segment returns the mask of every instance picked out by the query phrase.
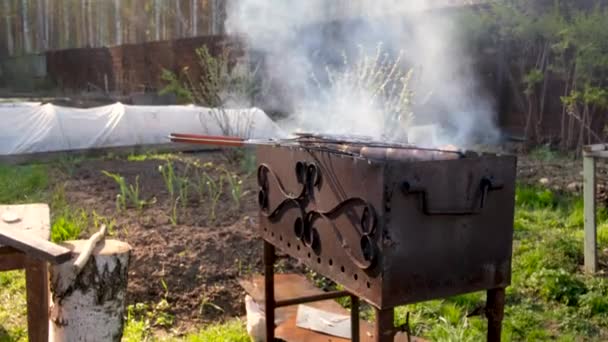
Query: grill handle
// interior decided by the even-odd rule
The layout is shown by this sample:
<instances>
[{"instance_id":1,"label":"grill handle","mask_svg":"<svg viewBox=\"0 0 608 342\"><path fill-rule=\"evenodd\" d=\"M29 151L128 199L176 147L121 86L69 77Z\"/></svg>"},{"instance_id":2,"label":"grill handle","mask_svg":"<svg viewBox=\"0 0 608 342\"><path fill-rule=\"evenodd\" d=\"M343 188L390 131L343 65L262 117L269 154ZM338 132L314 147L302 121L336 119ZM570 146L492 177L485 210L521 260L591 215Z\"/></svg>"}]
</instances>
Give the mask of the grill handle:
<instances>
[{"instance_id":1,"label":"grill handle","mask_svg":"<svg viewBox=\"0 0 608 342\"><path fill-rule=\"evenodd\" d=\"M471 208L453 209L434 209L430 207L427 194L427 190L423 187L412 186L408 181L404 181L401 185L401 190L404 195L418 195L421 203L421 208L424 214L429 215L475 215L480 214L484 207L490 191L500 190L504 185L494 180L490 177L482 177L477 188L477 192L475 195L475 201Z\"/></svg>"}]
</instances>

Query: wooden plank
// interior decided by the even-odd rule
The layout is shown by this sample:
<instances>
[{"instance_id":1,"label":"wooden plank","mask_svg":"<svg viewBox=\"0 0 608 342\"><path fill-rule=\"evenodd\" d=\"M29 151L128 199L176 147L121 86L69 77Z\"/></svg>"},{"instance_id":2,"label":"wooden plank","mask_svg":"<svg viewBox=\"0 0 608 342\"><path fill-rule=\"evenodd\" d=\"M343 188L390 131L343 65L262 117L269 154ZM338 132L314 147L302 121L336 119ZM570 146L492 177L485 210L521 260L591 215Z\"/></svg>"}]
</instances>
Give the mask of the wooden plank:
<instances>
[{"instance_id":1,"label":"wooden plank","mask_svg":"<svg viewBox=\"0 0 608 342\"><path fill-rule=\"evenodd\" d=\"M608 150L608 145L604 144L591 144L593 145L589 145L583 146L583 152L590 152L603 151Z\"/></svg>"},{"instance_id":2,"label":"wooden plank","mask_svg":"<svg viewBox=\"0 0 608 342\"><path fill-rule=\"evenodd\" d=\"M0 205L0 227L10 226L22 230L27 231L29 235L34 235L42 239L47 240L50 238L50 210L47 204L37 203L32 204L14 205ZM1 219L6 213L10 213L18 217L20 221L13 223L9 223L5 222Z\"/></svg>"},{"instance_id":3,"label":"wooden plank","mask_svg":"<svg viewBox=\"0 0 608 342\"><path fill-rule=\"evenodd\" d=\"M25 254L10 247L6 246L4 247L0 247L0 272L5 271L24 269L26 265L26 259Z\"/></svg>"},{"instance_id":4,"label":"wooden plank","mask_svg":"<svg viewBox=\"0 0 608 342\"><path fill-rule=\"evenodd\" d=\"M0 225L0 243L14 248L24 253L30 257L55 264L59 264L67 261L71 259L71 251L66 248L50 242L35 235L29 234L25 231L14 228L7 225Z\"/></svg>"},{"instance_id":5,"label":"wooden plank","mask_svg":"<svg viewBox=\"0 0 608 342\"><path fill-rule=\"evenodd\" d=\"M601 158L603 159L608 158L608 151L603 151L583 151L583 156L586 157L590 157Z\"/></svg>"},{"instance_id":6,"label":"wooden plank","mask_svg":"<svg viewBox=\"0 0 608 342\"><path fill-rule=\"evenodd\" d=\"M0 246L5 245L12 247L35 258L54 263L60 263L70 259L71 252L67 249L47 241L50 236L50 211L48 205L44 204L26 204L24 205L4 205L0 206ZM6 222L1 218L9 215L18 219L14 222Z\"/></svg>"},{"instance_id":7,"label":"wooden plank","mask_svg":"<svg viewBox=\"0 0 608 342\"><path fill-rule=\"evenodd\" d=\"M596 169L595 164L596 162L594 158L585 156L583 159L584 187L583 195L584 201L584 231L585 235L584 242L584 267L586 272L593 273L597 272L597 263L596 222Z\"/></svg>"},{"instance_id":8,"label":"wooden plank","mask_svg":"<svg viewBox=\"0 0 608 342\"><path fill-rule=\"evenodd\" d=\"M47 263L43 261L27 258L26 263L26 284L27 306L28 328L28 340L32 342L49 342L49 288L47 268Z\"/></svg>"},{"instance_id":9,"label":"wooden plank","mask_svg":"<svg viewBox=\"0 0 608 342\"><path fill-rule=\"evenodd\" d=\"M351 340L323 334L306 329L299 328L296 324L297 312L297 306L281 307L276 310L276 317L277 327L275 331L276 337L289 342L298 342L302 341L317 342L345 342ZM317 288L302 275L290 274L275 274L275 300L286 300L301 296L310 296L319 294L324 292ZM239 281L240 284L251 297L263 308L264 306L264 276L258 275L252 278ZM334 300L326 300L307 304L305 305L339 315L349 315L349 312ZM361 341L374 341L374 326L366 321L360 320L359 326ZM400 333L395 338L396 342L404 342L408 340L406 334ZM412 337L411 342L424 342L423 339Z\"/></svg>"}]
</instances>

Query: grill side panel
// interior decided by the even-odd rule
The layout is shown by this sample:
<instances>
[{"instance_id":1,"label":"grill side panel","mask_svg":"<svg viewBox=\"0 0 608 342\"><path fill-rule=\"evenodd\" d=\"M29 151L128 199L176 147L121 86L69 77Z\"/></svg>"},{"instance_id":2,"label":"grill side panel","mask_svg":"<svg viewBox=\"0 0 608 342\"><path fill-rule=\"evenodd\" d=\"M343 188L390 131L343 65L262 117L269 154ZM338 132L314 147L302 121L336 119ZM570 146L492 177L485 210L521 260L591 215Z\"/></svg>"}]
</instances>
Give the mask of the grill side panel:
<instances>
[{"instance_id":1,"label":"grill side panel","mask_svg":"<svg viewBox=\"0 0 608 342\"><path fill-rule=\"evenodd\" d=\"M377 306L381 306L383 260L380 242L384 224L383 204L384 164L327 152L309 151L297 147L273 146L261 146L257 148L258 180L260 187L260 233L263 238L291 256L296 258L316 272L342 285L349 291ZM316 171L304 172L312 167ZM306 241L313 234L312 241Z\"/></svg>"},{"instance_id":2,"label":"grill side panel","mask_svg":"<svg viewBox=\"0 0 608 342\"><path fill-rule=\"evenodd\" d=\"M385 220L386 228L383 243L384 276L382 305L388 307L451 296L480 290L504 287L510 285L515 191L516 158L508 156L486 156L449 161L432 161L416 163L392 163L387 169L387 182L385 189L388 206Z\"/></svg>"}]
</instances>

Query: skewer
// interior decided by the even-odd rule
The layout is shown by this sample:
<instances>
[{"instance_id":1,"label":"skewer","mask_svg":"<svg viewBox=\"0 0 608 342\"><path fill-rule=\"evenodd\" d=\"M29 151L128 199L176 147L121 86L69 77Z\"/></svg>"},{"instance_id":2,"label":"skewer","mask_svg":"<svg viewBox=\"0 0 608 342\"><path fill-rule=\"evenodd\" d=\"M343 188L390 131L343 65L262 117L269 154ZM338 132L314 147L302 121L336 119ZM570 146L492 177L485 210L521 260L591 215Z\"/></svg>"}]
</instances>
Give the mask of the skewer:
<instances>
[{"instance_id":1,"label":"skewer","mask_svg":"<svg viewBox=\"0 0 608 342\"><path fill-rule=\"evenodd\" d=\"M239 137L225 136L199 135L193 134L171 133L169 138L172 142L235 147L284 144L296 144L304 148L308 148L313 146L322 147L329 150L329 146L333 145L335 150L342 150L344 146L374 148L386 148L398 150L411 150L454 154L460 156L464 156L463 151L432 148L419 147L412 145L388 142L381 142L370 140L355 141L350 141L346 139L336 139L329 136L320 136L300 134L295 138L278 140L264 139L265 140L244 139Z\"/></svg>"}]
</instances>

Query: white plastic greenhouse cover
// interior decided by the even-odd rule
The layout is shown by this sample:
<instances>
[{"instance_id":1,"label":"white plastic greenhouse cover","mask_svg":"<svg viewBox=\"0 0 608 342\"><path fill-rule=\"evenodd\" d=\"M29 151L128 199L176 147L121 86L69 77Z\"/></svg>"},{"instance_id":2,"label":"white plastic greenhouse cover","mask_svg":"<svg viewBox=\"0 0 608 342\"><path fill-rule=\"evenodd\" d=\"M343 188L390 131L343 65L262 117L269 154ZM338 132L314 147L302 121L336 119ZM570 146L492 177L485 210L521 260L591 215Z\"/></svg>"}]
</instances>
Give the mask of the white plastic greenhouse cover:
<instances>
[{"instance_id":1,"label":"white plastic greenhouse cover","mask_svg":"<svg viewBox=\"0 0 608 342\"><path fill-rule=\"evenodd\" d=\"M258 139L282 137L284 133L264 112L256 108L237 110L228 110L222 111L196 106L130 106L119 103L106 106L87 109L81 109L57 106L50 104L21 103L23 104L0 105L0 155L13 155L42 152L53 152L99 148L156 145L169 143L168 137L169 133L184 133L218 135L227 135Z\"/></svg>"}]
</instances>

